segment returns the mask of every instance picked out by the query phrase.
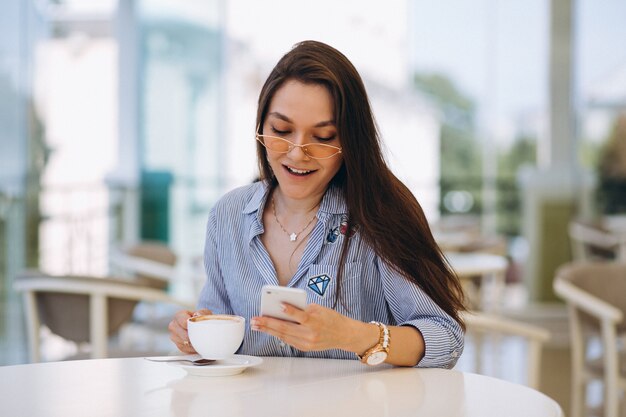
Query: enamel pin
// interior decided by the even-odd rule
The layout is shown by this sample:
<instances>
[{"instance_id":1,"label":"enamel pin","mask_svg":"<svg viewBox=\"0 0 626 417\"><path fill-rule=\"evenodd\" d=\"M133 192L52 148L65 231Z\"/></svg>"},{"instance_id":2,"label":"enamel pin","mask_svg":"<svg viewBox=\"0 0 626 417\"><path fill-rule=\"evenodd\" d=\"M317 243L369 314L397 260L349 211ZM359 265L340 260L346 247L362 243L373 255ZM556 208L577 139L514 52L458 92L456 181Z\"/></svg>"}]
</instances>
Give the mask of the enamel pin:
<instances>
[{"instance_id":1,"label":"enamel pin","mask_svg":"<svg viewBox=\"0 0 626 417\"><path fill-rule=\"evenodd\" d=\"M348 222L348 218L346 215L342 215L341 220L339 225L331 229L327 235L326 239L326 243L334 243L337 239L340 234L346 236L350 238L355 234L357 229L356 225L350 226Z\"/></svg>"}]
</instances>

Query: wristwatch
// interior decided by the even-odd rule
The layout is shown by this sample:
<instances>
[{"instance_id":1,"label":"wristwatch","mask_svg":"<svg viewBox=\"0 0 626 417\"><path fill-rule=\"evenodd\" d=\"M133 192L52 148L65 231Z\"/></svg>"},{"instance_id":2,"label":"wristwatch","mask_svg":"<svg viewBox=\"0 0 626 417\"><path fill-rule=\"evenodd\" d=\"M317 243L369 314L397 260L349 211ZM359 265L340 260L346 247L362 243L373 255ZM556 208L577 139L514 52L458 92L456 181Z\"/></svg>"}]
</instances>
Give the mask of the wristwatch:
<instances>
[{"instance_id":1,"label":"wristwatch","mask_svg":"<svg viewBox=\"0 0 626 417\"><path fill-rule=\"evenodd\" d=\"M390 338L389 330L385 324L373 321L369 323L375 324L379 327L380 333L378 343L369 349L362 355L356 355L362 363L374 366L383 363L387 358L389 352Z\"/></svg>"}]
</instances>

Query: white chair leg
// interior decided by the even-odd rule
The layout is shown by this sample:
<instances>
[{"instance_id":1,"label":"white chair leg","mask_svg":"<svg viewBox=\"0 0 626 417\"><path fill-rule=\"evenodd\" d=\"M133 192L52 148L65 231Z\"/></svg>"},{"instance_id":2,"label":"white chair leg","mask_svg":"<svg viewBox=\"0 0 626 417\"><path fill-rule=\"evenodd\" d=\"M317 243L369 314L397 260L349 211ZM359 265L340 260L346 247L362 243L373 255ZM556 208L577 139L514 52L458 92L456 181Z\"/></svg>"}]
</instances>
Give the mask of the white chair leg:
<instances>
[{"instance_id":1,"label":"white chair leg","mask_svg":"<svg viewBox=\"0 0 626 417\"><path fill-rule=\"evenodd\" d=\"M475 347L474 357L475 359L475 368L477 373L482 374L485 372L483 361L484 336L484 334L480 331L474 331L473 334L473 339Z\"/></svg>"},{"instance_id":2,"label":"white chair leg","mask_svg":"<svg viewBox=\"0 0 626 417\"><path fill-rule=\"evenodd\" d=\"M527 383L530 387L538 390L540 381L539 369L541 369L541 353L542 346L540 342L536 341L530 341L528 345L529 352L528 357L529 364L527 364L528 370L528 379Z\"/></svg>"},{"instance_id":3,"label":"white chair leg","mask_svg":"<svg viewBox=\"0 0 626 417\"><path fill-rule=\"evenodd\" d=\"M40 346L40 333L41 327L38 314L35 295L32 291L26 291L23 296L27 325L27 333L29 344L29 354L31 363L36 363L41 361Z\"/></svg>"},{"instance_id":4,"label":"white chair leg","mask_svg":"<svg viewBox=\"0 0 626 417\"><path fill-rule=\"evenodd\" d=\"M607 320L602 320L602 334L604 350L603 354L604 370L604 388L605 408L604 417L618 417L619 405L618 383L619 365L617 359L617 348L615 345L616 337L614 324Z\"/></svg>"},{"instance_id":5,"label":"white chair leg","mask_svg":"<svg viewBox=\"0 0 626 417\"><path fill-rule=\"evenodd\" d=\"M108 323L107 300L105 296L101 294L92 294L90 298L90 339L92 351L91 356L93 358L107 358L107 335Z\"/></svg>"},{"instance_id":6,"label":"white chair leg","mask_svg":"<svg viewBox=\"0 0 626 417\"><path fill-rule=\"evenodd\" d=\"M578 318L578 313L574 307L570 305L568 308L569 311L571 339L573 342L571 348L572 379L571 400L571 417L583 417L586 404L586 384L585 375L583 367L585 351L583 337Z\"/></svg>"}]
</instances>

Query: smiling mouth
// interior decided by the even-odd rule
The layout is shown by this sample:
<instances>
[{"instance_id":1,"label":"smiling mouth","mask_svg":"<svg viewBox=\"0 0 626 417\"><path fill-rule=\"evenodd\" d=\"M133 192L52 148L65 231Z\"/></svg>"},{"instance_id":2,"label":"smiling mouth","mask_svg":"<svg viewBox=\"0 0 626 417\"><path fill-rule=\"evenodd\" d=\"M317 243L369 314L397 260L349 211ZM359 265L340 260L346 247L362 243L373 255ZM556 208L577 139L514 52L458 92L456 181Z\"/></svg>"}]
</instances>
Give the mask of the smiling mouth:
<instances>
[{"instance_id":1,"label":"smiling mouth","mask_svg":"<svg viewBox=\"0 0 626 417\"><path fill-rule=\"evenodd\" d=\"M284 166L285 168L290 174L300 176L306 176L316 171L313 170L301 170L287 166Z\"/></svg>"}]
</instances>

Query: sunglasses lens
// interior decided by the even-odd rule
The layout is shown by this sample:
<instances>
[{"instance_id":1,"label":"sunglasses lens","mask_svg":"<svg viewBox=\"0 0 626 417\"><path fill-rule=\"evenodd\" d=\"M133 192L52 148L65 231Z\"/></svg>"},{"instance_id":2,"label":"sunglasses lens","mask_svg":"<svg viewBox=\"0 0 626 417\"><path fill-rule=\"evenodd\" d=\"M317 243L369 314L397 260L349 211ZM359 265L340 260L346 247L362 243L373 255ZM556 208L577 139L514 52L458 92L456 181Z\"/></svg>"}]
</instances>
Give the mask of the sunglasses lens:
<instances>
[{"instance_id":1,"label":"sunglasses lens","mask_svg":"<svg viewBox=\"0 0 626 417\"><path fill-rule=\"evenodd\" d=\"M333 147L322 145L324 144L308 144L304 146L306 152L310 157L323 159L328 158L338 153L337 149Z\"/></svg>"},{"instance_id":2,"label":"sunglasses lens","mask_svg":"<svg viewBox=\"0 0 626 417\"><path fill-rule=\"evenodd\" d=\"M290 142L287 141L281 138L259 135L259 137L264 145L270 150L275 152L284 153L288 152L290 147Z\"/></svg>"}]
</instances>

